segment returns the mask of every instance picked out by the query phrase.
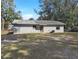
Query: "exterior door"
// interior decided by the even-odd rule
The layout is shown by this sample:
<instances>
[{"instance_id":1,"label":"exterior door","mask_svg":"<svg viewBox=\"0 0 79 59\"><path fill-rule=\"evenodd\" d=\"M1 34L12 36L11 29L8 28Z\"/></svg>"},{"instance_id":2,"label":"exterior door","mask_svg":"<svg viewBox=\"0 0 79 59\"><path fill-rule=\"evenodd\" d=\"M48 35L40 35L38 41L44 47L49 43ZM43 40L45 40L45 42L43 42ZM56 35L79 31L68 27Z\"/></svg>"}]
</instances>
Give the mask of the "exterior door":
<instances>
[{"instance_id":1,"label":"exterior door","mask_svg":"<svg viewBox=\"0 0 79 59\"><path fill-rule=\"evenodd\" d=\"M43 32L43 26L41 24L40 28L40 32Z\"/></svg>"}]
</instances>

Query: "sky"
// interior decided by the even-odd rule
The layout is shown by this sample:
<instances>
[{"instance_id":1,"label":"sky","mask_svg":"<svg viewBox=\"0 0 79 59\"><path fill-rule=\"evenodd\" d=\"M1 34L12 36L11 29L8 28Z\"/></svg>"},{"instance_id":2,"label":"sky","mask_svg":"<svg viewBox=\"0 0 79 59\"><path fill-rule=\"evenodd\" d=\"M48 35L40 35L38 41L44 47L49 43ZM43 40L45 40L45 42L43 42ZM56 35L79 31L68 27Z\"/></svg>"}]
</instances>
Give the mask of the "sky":
<instances>
[{"instance_id":1,"label":"sky","mask_svg":"<svg viewBox=\"0 0 79 59\"><path fill-rule=\"evenodd\" d=\"M14 2L16 6L15 10L17 11L21 11L21 14L24 20L25 18L26 20L30 18L32 18L37 19L39 15L37 15L34 11L34 9L38 10L39 8L39 0L14 0Z\"/></svg>"}]
</instances>

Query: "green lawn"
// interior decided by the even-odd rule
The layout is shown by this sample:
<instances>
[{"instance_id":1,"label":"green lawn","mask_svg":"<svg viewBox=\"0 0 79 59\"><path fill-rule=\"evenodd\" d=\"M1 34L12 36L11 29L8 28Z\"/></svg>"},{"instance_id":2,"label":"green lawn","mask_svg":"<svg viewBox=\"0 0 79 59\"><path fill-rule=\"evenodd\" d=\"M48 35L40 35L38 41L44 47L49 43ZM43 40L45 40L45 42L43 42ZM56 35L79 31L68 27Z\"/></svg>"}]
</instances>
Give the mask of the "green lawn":
<instances>
[{"instance_id":1,"label":"green lawn","mask_svg":"<svg viewBox=\"0 0 79 59\"><path fill-rule=\"evenodd\" d=\"M49 34L51 33L45 34L39 34L41 33L33 34L25 34L21 35L20 41L18 38L18 42L15 42L11 43L13 42L5 43L7 42L2 42L2 48L1 46L2 52L1 50L2 55L1 53L2 59L77 59L78 54L77 56L78 49L77 44L78 46L78 36L77 38L78 34L75 32L71 33L73 32L69 33L53 33Z\"/></svg>"}]
</instances>

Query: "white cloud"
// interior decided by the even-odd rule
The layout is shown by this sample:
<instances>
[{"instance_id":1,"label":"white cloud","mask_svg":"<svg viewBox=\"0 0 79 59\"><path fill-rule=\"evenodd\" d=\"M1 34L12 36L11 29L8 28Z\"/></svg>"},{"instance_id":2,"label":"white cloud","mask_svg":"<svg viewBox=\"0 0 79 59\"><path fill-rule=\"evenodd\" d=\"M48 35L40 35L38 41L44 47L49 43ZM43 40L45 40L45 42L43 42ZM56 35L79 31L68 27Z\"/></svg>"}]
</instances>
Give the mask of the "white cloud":
<instances>
[{"instance_id":1,"label":"white cloud","mask_svg":"<svg viewBox=\"0 0 79 59\"><path fill-rule=\"evenodd\" d=\"M38 15L26 14L24 15L22 15L22 16L24 20L29 20L27 19L32 18L37 19L38 17Z\"/></svg>"}]
</instances>

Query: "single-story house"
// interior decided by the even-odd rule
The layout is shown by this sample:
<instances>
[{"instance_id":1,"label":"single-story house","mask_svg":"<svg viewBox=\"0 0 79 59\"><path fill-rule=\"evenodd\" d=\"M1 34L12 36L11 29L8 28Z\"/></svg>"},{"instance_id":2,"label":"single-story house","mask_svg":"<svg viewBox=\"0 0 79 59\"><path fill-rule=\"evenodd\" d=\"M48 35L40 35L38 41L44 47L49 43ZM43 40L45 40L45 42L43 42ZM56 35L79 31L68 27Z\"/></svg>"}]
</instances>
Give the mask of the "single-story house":
<instances>
[{"instance_id":1,"label":"single-story house","mask_svg":"<svg viewBox=\"0 0 79 59\"><path fill-rule=\"evenodd\" d=\"M55 32L56 33L60 32L60 33L64 32L64 26L65 24L61 22L57 21L53 21L41 20L14 20L12 24L14 29L15 29L17 30L13 32L16 34L20 34L27 33L50 33Z\"/></svg>"}]
</instances>

